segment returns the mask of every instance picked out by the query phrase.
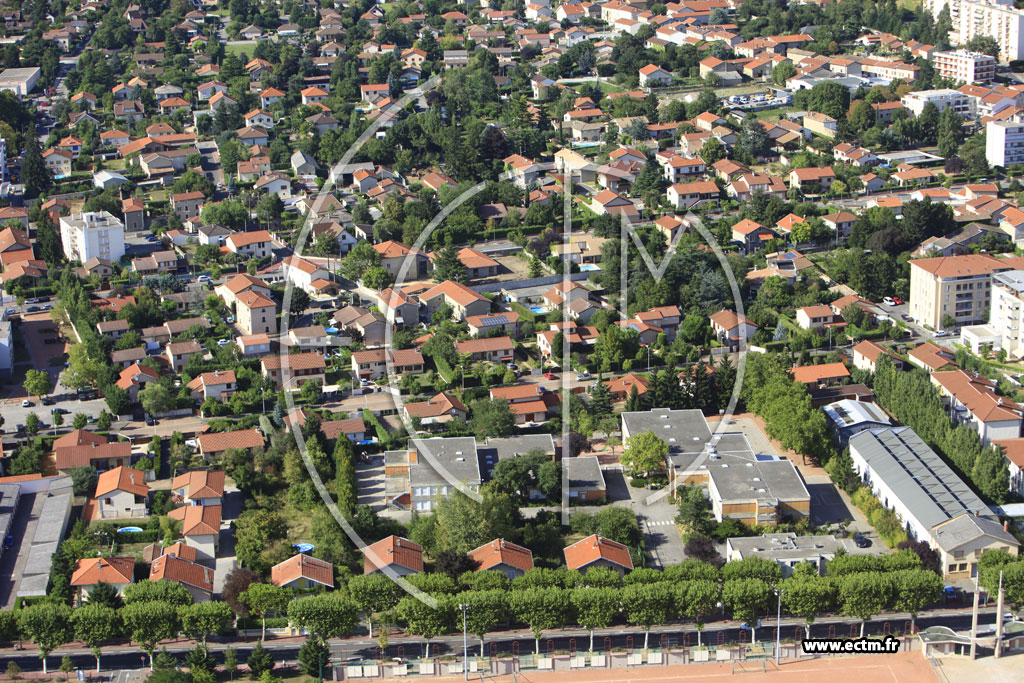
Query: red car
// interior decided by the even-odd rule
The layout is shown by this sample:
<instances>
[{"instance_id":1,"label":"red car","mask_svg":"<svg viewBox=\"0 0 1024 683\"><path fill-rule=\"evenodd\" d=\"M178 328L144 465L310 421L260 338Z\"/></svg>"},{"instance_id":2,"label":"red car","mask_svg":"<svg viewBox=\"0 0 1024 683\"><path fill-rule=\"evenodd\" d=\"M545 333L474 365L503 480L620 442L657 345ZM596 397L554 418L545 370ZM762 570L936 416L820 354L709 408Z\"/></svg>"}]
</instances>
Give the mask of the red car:
<instances>
[{"instance_id":1,"label":"red car","mask_svg":"<svg viewBox=\"0 0 1024 683\"><path fill-rule=\"evenodd\" d=\"M900 305L903 304L902 298L895 296L892 297L896 305Z\"/></svg>"},{"instance_id":2,"label":"red car","mask_svg":"<svg viewBox=\"0 0 1024 683\"><path fill-rule=\"evenodd\" d=\"M548 373L544 373L544 377L549 380L553 380L557 379L556 375L550 372L546 372Z\"/></svg>"}]
</instances>

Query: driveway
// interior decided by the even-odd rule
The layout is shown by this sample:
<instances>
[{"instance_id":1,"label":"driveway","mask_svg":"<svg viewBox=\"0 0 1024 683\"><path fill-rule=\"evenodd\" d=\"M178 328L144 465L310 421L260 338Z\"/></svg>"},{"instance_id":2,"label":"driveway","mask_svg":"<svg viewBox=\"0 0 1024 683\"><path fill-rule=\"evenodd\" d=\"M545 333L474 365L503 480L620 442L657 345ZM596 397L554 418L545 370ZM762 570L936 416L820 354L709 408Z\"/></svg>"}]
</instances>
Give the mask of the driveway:
<instances>
[{"instance_id":1,"label":"driveway","mask_svg":"<svg viewBox=\"0 0 1024 683\"><path fill-rule=\"evenodd\" d=\"M367 505L376 512L382 512L385 508L385 483L384 458L382 454L369 456L369 463L356 465L356 472L358 496L357 501L359 505Z\"/></svg>"},{"instance_id":2,"label":"driveway","mask_svg":"<svg viewBox=\"0 0 1024 683\"><path fill-rule=\"evenodd\" d=\"M238 517L242 508L242 493L232 485L225 486L225 491L222 506L222 519L218 542L219 546L215 562L214 593L219 594L223 589L225 580L228 574L237 565L234 548L235 544L234 534L231 525L232 521Z\"/></svg>"},{"instance_id":3,"label":"driveway","mask_svg":"<svg viewBox=\"0 0 1024 683\"><path fill-rule=\"evenodd\" d=\"M676 506L670 502L667 495L655 495L660 492L629 486L622 471L605 469L604 472L610 501L613 506L629 507L636 517L644 537L645 545L650 561L650 566L660 568L673 564L677 564L685 560L684 543L674 522L677 511Z\"/></svg>"}]
</instances>

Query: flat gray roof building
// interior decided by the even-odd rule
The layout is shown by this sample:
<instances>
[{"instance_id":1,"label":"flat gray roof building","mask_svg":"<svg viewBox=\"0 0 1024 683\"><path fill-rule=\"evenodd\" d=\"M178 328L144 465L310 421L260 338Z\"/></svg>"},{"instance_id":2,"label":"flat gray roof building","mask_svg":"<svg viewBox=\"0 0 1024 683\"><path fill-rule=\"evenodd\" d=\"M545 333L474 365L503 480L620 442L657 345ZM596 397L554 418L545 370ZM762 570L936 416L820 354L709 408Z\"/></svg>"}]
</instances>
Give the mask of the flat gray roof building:
<instances>
[{"instance_id":1,"label":"flat gray roof building","mask_svg":"<svg viewBox=\"0 0 1024 683\"><path fill-rule=\"evenodd\" d=\"M774 560L782 567L784 577L791 575L794 567L804 562L811 562L816 565L820 574L825 574L825 565L841 550L850 553L863 552L849 539L838 539L833 535L799 536L792 532L766 534L762 536L738 537L726 539L726 560L731 561L753 556Z\"/></svg>"},{"instance_id":2,"label":"flat gray roof building","mask_svg":"<svg viewBox=\"0 0 1024 683\"><path fill-rule=\"evenodd\" d=\"M894 509L904 522L909 525L916 539L930 538L932 527L967 512L993 518L993 513L981 498L909 427L892 428L867 430L853 436L849 442L854 469L873 490L884 506Z\"/></svg>"},{"instance_id":3,"label":"flat gray roof building","mask_svg":"<svg viewBox=\"0 0 1024 683\"><path fill-rule=\"evenodd\" d=\"M33 90L41 75L41 68L37 67L27 67L23 68L10 68L0 72L0 90L9 90L13 92L20 98L28 94Z\"/></svg>"}]
</instances>

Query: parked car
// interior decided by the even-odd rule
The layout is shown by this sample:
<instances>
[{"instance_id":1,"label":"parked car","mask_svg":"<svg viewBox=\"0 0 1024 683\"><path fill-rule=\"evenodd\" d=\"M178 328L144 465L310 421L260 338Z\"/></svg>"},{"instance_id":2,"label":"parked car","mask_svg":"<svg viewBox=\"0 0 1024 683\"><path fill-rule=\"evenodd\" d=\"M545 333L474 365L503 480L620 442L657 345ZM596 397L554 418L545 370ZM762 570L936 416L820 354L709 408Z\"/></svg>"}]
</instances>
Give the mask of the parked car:
<instances>
[{"instance_id":1,"label":"parked car","mask_svg":"<svg viewBox=\"0 0 1024 683\"><path fill-rule=\"evenodd\" d=\"M872 541L864 536L860 534L855 534L854 539L855 545L859 548L868 548L872 546Z\"/></svg>"},{"instance_id":2,"label":"parked car","mask_svg":"<svg viewBox=\"0 0 1024 683\"><path fill-rule=\"evenodd\" d=\"M896 305L903 305L903 301L900 297L896 296L892 297L892 298Z\"/></svg>"},{"instance_id":3,"label":"parked car","mask_svg":"<svg viewBox=\"0 0 1024 683\"><path fill-rule=\"evenodd\" d=\"M30 400L26 399L25 398L22 402L22 407L29 407L33 406L33 404Z\"/></svg>"},{"instance_id":4,"label":"parked car","mask_svg":"<svg viewBox=\"0 0 1024 683\"><path fill-rule=\"evenodd\" d=\"M219 347L223 347L230 344L230 340L226 339L221 339L216 342Z\"/></svg>"},{"instance_id":5,"label":"parked car","mask_svg":"<svg viewBox=\"0 0 1024 683\"><path fill-rule=\"evenodd\" d=\"M48 397L46 397L41 400L42 405L54 405L54 400Z\"/></svg>"},{"instance_id":6,"label":"parked car","mask_svg":"<svg viewBox=\"0 0 1024 683\"><path fill-rule=\"evenodd\" d=\"M883 304L888 306L892 306L896 305L896 301L891 297L884 297L882 302Z\"/></svg>"},{"instance_id":7,"label":"parked car","mask_svg":"<svg viewBox=\"0 0 1024 683\"><path fill-rule=\"evenodd\" d=\"M147 426L154 426L158 424L157 420L147 413L145 417L145 422Z\"/></svg>"},{"instance_id":8,"label":"parked car","mask_svg":"<svg viewBox=\"0 0 1024 683\"><path fill-rule=\"evenodd\" d=\"M32 305L34 306L30 306L25 310L30 313L38 312L42 309L38 306L36 306Z\"/></svg>"},{"instance_id":9,"label":"parked car","mask_svg":"<svg viewBox=\"0 0 1024 683\"><path fill-rule=\"evenodd\" d=\"M6 550L10 549L14 543L14 536L9 534L5 536L3 543L3 549Z\"/></svg>"},{"instance_id":10,"label":"parked car","mask_svg":"<svg viewBox=\"0 0 1024 683\"><path fill-rule=\"evenodd\" d=\"M557 379L557 376L553 373L549 372L545 372L547 373L544 373L544 377L549 380L553 380Z\"/></svg>"},{"instance_id":11,"label":"parked car","mask_svg":"<svg viewBox=\"0 0 1024 683\"><path fill-rule=\"evenodd\" d=\"M950 332L947 330L939 330L934 333L932 337L939 338L945 337L950 335Z\"/></svg>"},{"instance_id":12,"label":"parked car","mask_svg":"<svg viewBox=\"0 0 1024 683\"><path fill-rule=\"evenodd\" d=\"M205 275L201 275L196 278L197 282L210 282L211 280L210 276Z\"/></svg>"}]
</instances>

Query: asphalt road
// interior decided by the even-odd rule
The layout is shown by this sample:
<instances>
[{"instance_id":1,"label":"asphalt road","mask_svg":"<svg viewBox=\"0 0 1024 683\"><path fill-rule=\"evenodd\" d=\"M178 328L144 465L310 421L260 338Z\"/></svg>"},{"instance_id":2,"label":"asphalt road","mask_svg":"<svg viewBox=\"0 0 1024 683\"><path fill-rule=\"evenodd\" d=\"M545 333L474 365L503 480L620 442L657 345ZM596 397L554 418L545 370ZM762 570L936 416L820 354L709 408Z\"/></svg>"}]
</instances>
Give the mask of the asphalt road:
<instances>
[{"instance_id":1,"label":"asphalt road","mask_svg":"<svg viewBox=\"0 0 1024 683\"><path fill-rule=\"evenodd\" d=\"M513 632L486 638L485 651L489 657L534 653L535 641L529 633ZM376 660L379 654L376 638L355 638L331 641L332 660L337 664L353 656ZM622 627L599 632L595 637L595 650L643 648L643 631ZM119 646L104 649L101 660L103 670L132 669L149 665L139 647ZM657 627L651 630L649 646L653 648L697 644L696 630L692 625ZM541 652L556 651L587 650L590 636L585 630L565 630L550 638L542 637ZM811 628L811 637L820 638L858 636L860 620L840 618L824 618ZM935 611L916 620L919 628L935 625L949 626L955 630L970 629L971 616L970 609ZM716 628L712 623L705 628L701 639L705 644L750 642L749 631L741 629L733 622L725 622L723 627ZM392 637L385 657L417 658L421 656L424 640L414 637ZM88 670L95 668L95 660L88 649L60 649L48 658L49 668L55 669L64 655L70 656L76 667ZM903 633L909 616L895 615L887 619L880 618L869 622L864 635L876 637L896 631ZM463 642L461 633L430 640L431 655L461 654ZM265 643L279 664L296 660L299 644L294 641L276 642L272 640ZM34 650L6 657L7 661L15 661L26 672L42 670L41 661ZM770 642L776 638L775 621L765 619L756 634L758 642ZM783 639L793 640L797 630L803 631L803 620L784 618L782 622ZM991 607L981 611L979 626L994 625L995 610ZM255 643L255 639L247 643L234 645L243 664ZM181 655L194 646L189 643L174 644L166 643L169 653ZM225 643L209 643L214 659L222 663ZM479 654L479 640L470 638L470 654Z\"/></svg>"}]
</instances>

